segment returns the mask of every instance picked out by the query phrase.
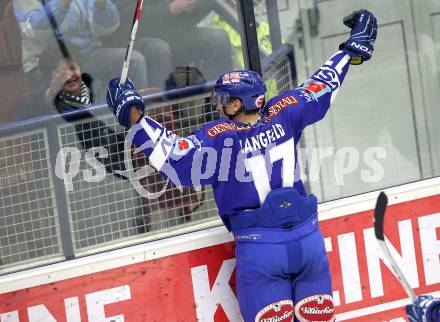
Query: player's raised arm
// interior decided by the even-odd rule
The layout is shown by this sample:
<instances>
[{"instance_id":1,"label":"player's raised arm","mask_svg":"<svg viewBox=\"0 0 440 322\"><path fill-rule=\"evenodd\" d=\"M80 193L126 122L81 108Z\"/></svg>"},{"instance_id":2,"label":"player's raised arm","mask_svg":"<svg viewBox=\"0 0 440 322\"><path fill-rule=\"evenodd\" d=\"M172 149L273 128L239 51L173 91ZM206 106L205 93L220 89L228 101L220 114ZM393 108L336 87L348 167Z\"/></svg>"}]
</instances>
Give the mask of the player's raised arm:
<instances>
[{"instance_id":1,"label":"player's raised arm","mask_svg":"<svg viewBox=\"0 0 440 322\"><path fill-rule=\"evenodd\" d=\"M374 48L373 48L377 33L377 21L373 14L366 10L359 10L344 18L344 24L351 28L350 38L339 46L339 50L324 63L310 78L295 90L299 98L310 104L305 104L302 108L294 110L294 119L298 126L301 131L304 127L320 120L324 117L340 88L346 75L350 64L355 65L361 64L371 58Z\"/></svg>"},{"instance_id":2,"label":"player's raised arm","mask_svg":"<svg viewBox=\"0 0 440 322\"><path fill-rule=\"evenodd\" d=\"M200 178L196 176L198 180L194 180L194 174L192 170L192 163L197 163L202 154L197 152L201 150L202 144L207 145L207 143L195 135L191 135L184 138L179 137L151 118L144 115L145 106L141 97L136 91L134 84L128 78L125 84L119 84L119 79L114 79L110 81L107 92L107 103L121 125L127 128L131 128L129 134L131 142L149 158L150 164L176 184L185 186L202 185L212 183L214 177L204 178Z\"/></svg>"}]
</instances>

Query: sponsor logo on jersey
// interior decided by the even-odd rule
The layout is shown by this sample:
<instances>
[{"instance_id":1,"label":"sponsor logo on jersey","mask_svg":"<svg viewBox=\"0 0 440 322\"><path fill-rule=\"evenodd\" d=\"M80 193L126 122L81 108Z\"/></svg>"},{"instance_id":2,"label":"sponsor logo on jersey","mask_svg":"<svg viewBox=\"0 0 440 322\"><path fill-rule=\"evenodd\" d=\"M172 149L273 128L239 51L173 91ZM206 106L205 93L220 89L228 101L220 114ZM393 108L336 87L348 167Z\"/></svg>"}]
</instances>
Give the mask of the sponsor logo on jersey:
<instances>
[{"instance_id":1,"label":"sponsor logo on jersey","mask_svg":"<svg viewBox=\"0 0 440 322\"><path fill-rule=\"evenodd\" d=\"M314 82L312 82L307 85L306 89L316 94L323 90L327 87L326 84L322 83Z\"/></svg>"},{"instance_id":2,"label":"sponsor logo on jersey","mask_svg":"<svg viewBox=\"0 0 440 322\"><path fill-rule=\"evenodd\" d=\"M315 295L305 298L296 304L295 309L295 314L299 321L303 322L320 321L325 322L329 322L334 321L334 306L333 301L331 296L327 294L318 294L320 295Z\"/></svg>"},{"instance_id":3,"label":"sponsor logo on jersey","mask_svg":"<svg viewBox=\"0 0 440 322\"><path fill-rule=\"evenodd\" d=\"M268 108L267 116L265 116L265 121L267 122L273 117L286 108L290 106L298 103L298 101L295 97L290 95L291 96L287 96L283 97L275 102L275 103L271 104Z\"/></svg>"},{"instance_id":4,"label":"sponsor logo on jersey","mask_svg":"<svg viewBox=\"0 0 440 322\"><path fill-rule=\"evenodd\" d=\"M207 130L208 135L211 137L215 137L223 133L230 131L237 131L249 129L251 128L248 126L240 126L234 123L227 122L223 122L215 125L208 129Z\"/></svg>"},{"instance_id":5,"label":"sponsor logo on jersey","mask_svg":"<svg viewBox=\"0 0 440 322\"><path fill-rule=\"evenodd\" d=\"M234 236L234 239L238 241L243 240L257 240L262 238L261 234L245 234L243 235L238 235Z\"/></svg>"},{"instance_id":6,"label":"sponsor logo on jersey","mask_svg":"<svg viewBox=\"0 0 440 322\"><path fill-rule=\"evenodd\" d=\"M288 322L292 321L293 313L293 304L292 300L282 300L268 305L262 309L257 313L255 318L255 322Z\"/></svg>"},{"instance_id":7,"label":"sponsor logo on jersey","mask_svg":"<svg viewBox=\"0 0 440 322\"><path fill-rule=\"evenodd\" d=\"M303 84L304 87L300 87L298 90L301 92L300 96L304 97L308 103L309 102L315 100L325 94L329 92L331 92L331 88L326 84L319 81L313 80L309 80Z\"/></svg>"}]
</instances>

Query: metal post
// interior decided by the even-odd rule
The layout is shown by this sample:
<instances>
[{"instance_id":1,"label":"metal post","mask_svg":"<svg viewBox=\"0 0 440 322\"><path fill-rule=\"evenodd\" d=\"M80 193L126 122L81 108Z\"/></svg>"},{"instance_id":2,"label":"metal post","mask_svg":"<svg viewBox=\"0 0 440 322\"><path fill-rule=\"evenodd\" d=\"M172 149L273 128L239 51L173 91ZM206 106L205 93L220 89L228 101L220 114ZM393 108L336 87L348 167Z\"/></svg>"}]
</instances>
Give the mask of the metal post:
<instances>
[{"instance_id":1,"label":"metal post","mask_svg":"<svg viewBox=\"0 0 440 322\"><path fill-rule=\"evenodd\" d=\"M70 223L67 201L67 192L63 182L54 175L53 181L55 193L55 200L57 209L60 231L63 253L66 259L69 260L75 258L74 247L73 249L72 231ZM58 134L56 124L51 124L47 126L48 134L49 157L53 170L56 164L57 154L61 148L58 139Z\"/></svg>"},{"instance_id":2,"label":"metal post","mask_svg":"<svg viewBox=\"0 0 440 322\"><path fill-rule=\"evenodd\" d=\"M274 51L280 48L282 44L281 30L280 25L279 14L277 0L266 0L266 4L267 18L269 25L270 35L270 39L273 51Z\"/></svg>"},{"instance_id":3,"label":"metal post","mask_svg":"<svg viewBox=\"0 0 440 322\"><path fill-rule=\"evenodd\" d=\"M243 31L242 36L243 54L244 56L245 68L252 70L261 74L262 72L259 49L254 10L253 1L251 0L237 0L237 6L239 21Z\"/></svg>"}]
</instances>

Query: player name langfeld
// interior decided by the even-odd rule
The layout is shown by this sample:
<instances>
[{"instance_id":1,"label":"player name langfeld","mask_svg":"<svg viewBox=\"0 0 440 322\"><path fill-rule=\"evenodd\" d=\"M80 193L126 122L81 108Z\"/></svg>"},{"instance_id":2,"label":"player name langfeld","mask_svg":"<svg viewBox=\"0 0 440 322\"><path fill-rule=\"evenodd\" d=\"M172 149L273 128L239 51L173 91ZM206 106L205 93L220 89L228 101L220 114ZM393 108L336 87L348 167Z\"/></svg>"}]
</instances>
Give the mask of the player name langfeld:
<instances>
[{"instance_id":1,"label":"player name langfeld","mask_svg":"<svg viewBox=\"0 0 440 322\"><path fill-rule=\"evenodd\" d=\"M242 153L246 154L254 151L258 149L265 148L271 143L284 136L285 136L285 131L281 124L274 124L271 128L263 132L261 132L244 140L239 140L240 145Z\"/></svg>"}]
</instances>

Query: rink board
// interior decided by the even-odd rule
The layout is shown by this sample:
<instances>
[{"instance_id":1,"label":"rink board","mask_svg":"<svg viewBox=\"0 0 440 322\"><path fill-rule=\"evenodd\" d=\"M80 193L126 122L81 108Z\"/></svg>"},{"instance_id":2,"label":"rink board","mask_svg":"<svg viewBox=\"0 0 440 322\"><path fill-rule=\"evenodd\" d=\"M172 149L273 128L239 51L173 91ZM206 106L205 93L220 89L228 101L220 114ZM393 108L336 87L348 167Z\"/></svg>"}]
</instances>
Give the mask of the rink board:
<instances>
[{"instance_id":1,"label":"rink board","mask_svg":"<svg viewBox=\"0 0 440 322\"><path fill-rule=\"evenodd\" d=\"M132 247L0 277L0 322L55 321L79 322L144 321L240 321L235 293L235 269L234 248L230 236L223 227L219 227L178 237ZM403 290L382 257L374 237L373 224L373 209L377 192L320 205L320 217L333 277L334 296L338 321L406 321L403 306L409 302ZM440 296L440 182L437 178L386 190L391 201L386 216L385 235L394 254L417 294L430 293Z\"/></svg>"}]
</instances>

